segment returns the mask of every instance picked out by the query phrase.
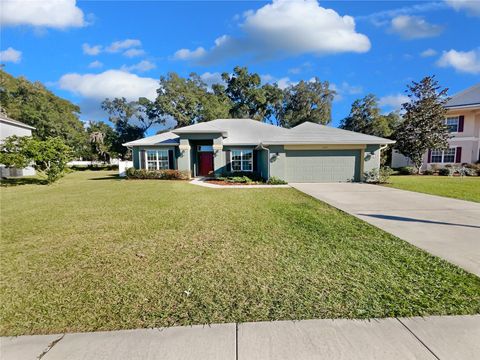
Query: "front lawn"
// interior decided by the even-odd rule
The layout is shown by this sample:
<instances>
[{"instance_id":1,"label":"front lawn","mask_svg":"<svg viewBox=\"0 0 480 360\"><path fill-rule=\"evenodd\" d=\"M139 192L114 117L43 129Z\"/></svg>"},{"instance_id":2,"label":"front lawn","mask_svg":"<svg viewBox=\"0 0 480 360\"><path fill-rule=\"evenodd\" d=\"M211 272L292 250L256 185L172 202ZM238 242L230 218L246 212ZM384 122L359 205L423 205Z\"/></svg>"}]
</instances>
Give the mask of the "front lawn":
<instances>
[{"instance_id":1,"label":"front lawn","mask_svg":"<svg viewBox=\"0 0 480 360\"><path fill-rule=\"evenodd\" d=\"M211 189L177 181L141 180L118 180L111 173L84 171L70 174L51 186L29 184L1 188L1 226L0 331L2 335L53 333L227 322L317 318L361 318L445 314L472 314L480 312L480 279L359 220L293 189Z\"/></svg>"},{"instance_id":2,"label":"front lawn","mask_svg":"<svg viewBox=\"0 0 480 360\"><path fill-rule=\"evenodd\" d=\"M480 202L480 177L458 177L436 176L416 176L411 175L407 176L394 176L390 177L390 184L385 185L400 189L413 191L442 196L471 201Z\"/></svg>"}]
</instances>

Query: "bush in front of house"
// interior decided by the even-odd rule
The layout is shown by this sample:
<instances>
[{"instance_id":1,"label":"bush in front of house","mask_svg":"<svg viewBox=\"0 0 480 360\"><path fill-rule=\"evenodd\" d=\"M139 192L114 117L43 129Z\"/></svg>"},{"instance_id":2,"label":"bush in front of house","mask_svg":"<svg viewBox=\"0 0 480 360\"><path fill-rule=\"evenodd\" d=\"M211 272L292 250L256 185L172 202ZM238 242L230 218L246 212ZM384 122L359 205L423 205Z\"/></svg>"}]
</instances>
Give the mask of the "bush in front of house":
<instances>
[{"instance_id":1,"label":"bush in front of house","mask_svg":"<svg viewBox=\"0 0 480 360\"><path fill-rule=\"evenodd\" d=\"M263 179L260 173L255 171L251 172L243 172L237 171L239 172L225 172L220 176L223 178L230 178L239 177L237 178L245 177L249 178L252 182L263 182Z\"/></svg>"},{"instance_id":2,"label":"bush in front of house","mask_svg":"<svg viewBox=\"0 0 480 360\"><path fill-rule=\"evenodd\" d=\"M170 180L188 180L190 177L190 171L170 170L150 170L142 169L128 168L126 171L126 177L129 179L147 179Z\"/></svg>"},{"instance_id":3,"label":"bush in front of house","mask_svg":"<svg viewBox=\"0 0 480 360\"><path fill-rule=\"evenodd\" d=\"M423 175L434 175L435 171L431 169L427 169L423 171L422 174Z\"/></svg>"},{"instance_id":4,"label":"bush in front of house","mask_svg":"<svg viewBox=\"0 0 480 360\"><path fill-rule=\"evenodd\" d=\"M375 168L369 171L364 173L364 181L368 183L372 183L383 184L388 183L390 177L394 172L394 170L387 166L386 166L379 169Z\"/></svg>"},{"instance_id":5,"label":"bush in front of house","mask_svg":"<svg viewBox=\"0 0 480 360\"><path fill-rule=\"evenodd\" d=\"M287 184L287 182L279 178L275 177L270 177L268 181L267 180L267 184L272 185L283 185Z\"/></svg>"}]
</instances>

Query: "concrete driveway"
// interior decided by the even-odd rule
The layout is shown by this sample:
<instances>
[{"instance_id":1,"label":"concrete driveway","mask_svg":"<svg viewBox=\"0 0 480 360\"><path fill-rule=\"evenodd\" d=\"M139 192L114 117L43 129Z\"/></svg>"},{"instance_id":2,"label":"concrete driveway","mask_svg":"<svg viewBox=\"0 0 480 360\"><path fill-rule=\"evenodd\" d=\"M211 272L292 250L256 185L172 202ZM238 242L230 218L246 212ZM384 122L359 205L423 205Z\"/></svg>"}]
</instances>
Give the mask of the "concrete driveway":
<instances>
[{"instance_id":1,"label":"concrete driveway","mask_svg":"<svg viewBox=\"0 0 480 360\"><path fill-rule=\"evenodd\" d=\"M468 271L480 276L480 204L476 203L373 185L354 183L294 183L290 186L357 217L394 235L407 241L416 246L459 266Z\"/></svg>"}]
</instances>

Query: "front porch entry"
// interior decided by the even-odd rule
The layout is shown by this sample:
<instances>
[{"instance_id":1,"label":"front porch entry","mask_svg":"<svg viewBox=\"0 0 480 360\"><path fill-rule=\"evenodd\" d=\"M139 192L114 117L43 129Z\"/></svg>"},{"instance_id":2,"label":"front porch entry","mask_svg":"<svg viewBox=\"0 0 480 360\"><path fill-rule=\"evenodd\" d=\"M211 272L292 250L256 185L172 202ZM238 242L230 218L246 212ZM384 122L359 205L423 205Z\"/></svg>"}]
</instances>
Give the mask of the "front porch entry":
<instances>
[{"instance_id":1,"label":"front porch entry","mask_svg":"<svg viewBox=\"0 0 480 360\"><path fill-rule=\"evenodd\" d=\"M197 151L198 165L198 176L207 176L212 174L214 170L214 155L213 146L209 145L198 145Z\"/></svg>"}]
</instances>

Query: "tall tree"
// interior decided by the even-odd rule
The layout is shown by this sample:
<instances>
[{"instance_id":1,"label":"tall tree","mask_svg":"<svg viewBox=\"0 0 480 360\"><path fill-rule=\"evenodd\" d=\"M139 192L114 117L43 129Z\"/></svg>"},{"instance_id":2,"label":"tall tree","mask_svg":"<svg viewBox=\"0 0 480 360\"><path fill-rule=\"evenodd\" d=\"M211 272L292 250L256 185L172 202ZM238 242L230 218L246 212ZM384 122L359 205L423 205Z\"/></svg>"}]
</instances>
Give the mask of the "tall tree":
<instances>
[{"instance_id":1,"label":"tall tree","mask_svg":"<svg viewBox=\"0 0 480 360\"><path fill-rule=\"evenodd\" d=\"M106 162L110 159L118 155L116 149L121 145L117 134L113 128L103 122L90 122L87 129L92 150L92 157L102 161Z\"/></svg>"},{"instance_id":2,"label":"tall tree","mask_svg":"<svg viewBox=\"0 0 480 360\"><path fill-rule=\"evenodd\" d=\"M437 149L442 150L448 148L449 133L445 121L445 116L446 112L445 105L448 100L447 94L448 88L442 89L438 82L434 76L428 76L418 82L413 81L407 88L406 92L410 101L402 105L404 112L403 121L399 126L395 134L396 142L396 148L404 155L411 159L418 171L422 164L423 155L430 149Z\"/></svg>"},{"instance_id":3,"label":"tall tree","mask_svg":"<svg viewBox=\"0 0 480 360\"><path fill-rule=\"evenodd\" d=\"M235 118L249 118L262 121L268 120L275 112L274 104L281 100L283 97L282 91L278 91L278 87L267 84L261 86L261 79L259 75L255 73L249 73L248 68L236 66L232 74L226 73L222 73L222 78L226 84L225 92L232 103L230 110L230 117Z\"/></svg>"},{"instance_id":4,"label":"tall tree","mask_svg":"<svg viewBox=\"0 0 480 360\"><path fill-rule=\"evenodd\" d=\"M158 90L155 105L163 115L170 116L177 121L177 127L187 126L196 123L215 119L228 117L230 105L229 99L225 95L225 88L221 85L217 84L212 87L212 91L209 90L205 82L195 73L190 74L189 78L182 78L177 74L172 72L164 76L160 77L160 86Z\"/></svg>"},{"instance_id":5,"label":"tall tree","mask_svg":"<svg viewBox=\"0 0 480 360\"><path fill-rule=\"evenodd\" d=\"M38 82L31 82L23 77L15 78L0 68L0 107L13 119L23 122L36 128L33 132L33 137L37 139L44 140L50 137L60 137L73 151L76 157L82 156L85 152L89 150L88 138L83 125L78 116L80 111L79 107L66 100L55 95Z\"/></svg>"},{"instance_id":6,"label":"tall tree","mask_svg":"<svg viewBox=\"0 0 480 360\"><path fill-rule=\"evenodd\" d=\"M387 115L382 115L378 104L378 100L376 96L372 94L368 94L364 98L355 100L352 104L350 114L341 121L340 128L348 130L381 137L391 137L396 127L400 123L401 119L398 113L392 112Z\"/></svg>"},{"instance_id":7,"label":"tall tree","mask_svg":"<svg viewBox=\"0 0 480 360\"><path fill-rule=\"evenodd\" d=\"M129 150L122 146L123 143L135 140L142 138L150 127L155 124L164 124L165 120L154 103L145 98L139 98L138 101L127 101L123 96L122 98L106 99L102 102L102 109L109 114L109 120L114 126L117 136L117 142L112 150L119 154L122 158L126 157Z\"/></svg>"},{"instance_id":8,"label":"tall tree","mask_svg":"<svg viewBox=\"0 0 480 360\"><path fill-rule=\"evenodd\" d=\"M292 85L285 89L283 105L277 112L277 119L280 125L286 127L293 127L307 121L322 124L328 124L331 120L331 104L336 93L335 91L329 88L329 83L320 81L317 77L312 81L300 81L298 84Z\"/></svg>"}]
</instances>

